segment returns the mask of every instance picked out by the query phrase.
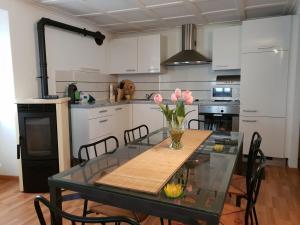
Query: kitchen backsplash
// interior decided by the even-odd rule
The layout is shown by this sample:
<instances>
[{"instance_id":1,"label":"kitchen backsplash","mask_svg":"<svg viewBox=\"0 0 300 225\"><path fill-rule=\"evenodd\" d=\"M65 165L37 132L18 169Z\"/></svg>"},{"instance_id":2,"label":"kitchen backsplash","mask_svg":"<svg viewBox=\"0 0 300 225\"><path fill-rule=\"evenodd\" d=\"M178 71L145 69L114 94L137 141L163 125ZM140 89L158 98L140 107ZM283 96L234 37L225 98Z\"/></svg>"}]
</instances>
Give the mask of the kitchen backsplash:
<instances>
[{"instance_id":1,"label":"kitchen backsplash","mask_svg":"<svg viewBox=\"0 0 300 225\"><path fill-rule=\"evenodd\" d=\"M239 75L241 70L222 71L216 72L211 70L211 65L197 65L195 66L184 66L168 67L166 72L163 74L145 74L123 75L118 75L118 81L126 79L132 80L135 84L136 88L135 98L145 98L145 94L160 92L164 98L169 98L171 94L175 88L188 89L193 92L195 99L210 99L211 93L211 87L216 84L216 75Z\"/></svg>"},{"instance_id":2,"label":"kitchen backsplash","mask_svg":"<svg viewBox=\"0 0 300 225\"><path fill-rule=\"evenodd\" d=\"M56 94L62 97L66 95L67 91L68 85L72 83L76 83L78 90L87 93L91 94L95 99L109 99L109 84L117 81L116 77L111 75L103 74L96 70L75 70L73 71L56 71Z\"/></svg>"},{"instance_id":3,"label":"kitchen backsplash","mask_svg":"<svg viewBox=\"0 0 300 225\"><path fill-rule=\"evenodd\" d=\"M195 99L210 99L211 93L211 87L216 84L216 75L240 75L240 70L222 71L216 72L211 70L211 65L198 65L196 66L184 66L168 67L166 72L163 74L132 74L113 76L105 74L101 74L100 72L91 70L58 71L56 73L56 92L60 97L65 96L69 83L76 83L78 90L91 94L96 99L109 99L109 84L112 83L119 82L126 79L131 80L135 83L136 90L134 98L139 99L144 99L146 94L155 93L160 92L164 98L169 98L175 88L188 89L193 92Z\"/></svg>"}]
</instances>

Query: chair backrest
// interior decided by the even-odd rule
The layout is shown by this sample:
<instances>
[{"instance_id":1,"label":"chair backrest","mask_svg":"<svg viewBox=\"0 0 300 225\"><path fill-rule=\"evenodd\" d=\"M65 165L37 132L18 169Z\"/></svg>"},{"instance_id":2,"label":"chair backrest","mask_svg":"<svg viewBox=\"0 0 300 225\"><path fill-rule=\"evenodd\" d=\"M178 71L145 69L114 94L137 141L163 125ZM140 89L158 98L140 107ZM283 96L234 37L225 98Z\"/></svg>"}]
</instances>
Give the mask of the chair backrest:
<instances>
[{"instance_id":1,"label":"chair backrest","mask_svg":"<svg viewBox=\"0 0 300 225\"><path fill-rule=\"evenodd\" d=\"M248 156L247 166L246 175L246 186L249 187L249 184L253 174L253 170L255 166L255 162L256 158L254 156L254 152L258 149L260 148L261 143L262 139L261 135L257 132L254 132L251 139L249 151Z\"/></svg>"},{"instance_id":2,"label":"chair backrest","mask_svg":"<svg viewBox=\"0 0 300 225\"><path fill-rule=\"evenodd\" d=\"M189 119L188 125L188 129L192 129L191 128L192 123L197 123L197 129L200 130L205 129L205 121L196 119L191 119L190 121Z\"/></svg>"},{"instance_id":3,"label":"chair backrest","mask_svg":"<svg viewBox=\"0 0 300 225\"><path fill-rule=\"evenodd\" d=\"M258 159L258 166L251 178L249 184L249 189L247 195L247 203L245 217L245 224L248 225L248 221L254 207L258 198L262 177L264 173L264 170L266 159L261 149L256 149L253 154L253 157L254 155L255 159Z\"/></svg>"},{"instance_id":4,"label":"chair backrest","mask_svg":"<svg viewBox=\"0 0 300 225\"><path fill-rule=\"evenodd\" d=\"M78 157L80 163L84 161L83 159L84 153L86 157L85 161L86 160L89 160L94 157L96 157L104 153L100 152L98 147L103 147L101 148L102 150L104 145L104 150L105 150L104 154L112 153L112 152L116 151L119 147L119 143L117 138L113 136L110 136L95 142L89 144L83 145L79 148ZM109 149L108 148L108 143L111 141L115 143L115 148L111 150Z\"/></svg>"},{"instance_id":5,"label":"chair backrest","mask_svg":"<svg viewBox=\"0 0 300 225\"><path fill-rule=\"evenodd\" d=\"M67 220L71 222L72 225L74 225L77 223L89 223L87 224L93 223L105 225L107 223L124 223L132 225L138 225L140 224L126 217L121 217L117 216L113 217L82 217L74 215L64 212L59 209L52 206L48 200L41 196L37 196L34 200L34 205L39 221L41 225L46 225L46 222L41 209L40 203L44 204L50 211L51 217L53 220L57 222L56 218L62 218Z\"/></svg>"},{"instance_id":6,"label":"chair backrest","mask_svg":"<svg viewBox=\"0 0 300 225\"><path fill-rule=\"evenodd\" d=\"M124 132L124 137L125 145L140 138L146 137L149 133L149 129L147 125L143 124L144 125L141 125L132 129L126 130ZM142 132L144 129L144 133Z\"/></svg>"}]
</instances>

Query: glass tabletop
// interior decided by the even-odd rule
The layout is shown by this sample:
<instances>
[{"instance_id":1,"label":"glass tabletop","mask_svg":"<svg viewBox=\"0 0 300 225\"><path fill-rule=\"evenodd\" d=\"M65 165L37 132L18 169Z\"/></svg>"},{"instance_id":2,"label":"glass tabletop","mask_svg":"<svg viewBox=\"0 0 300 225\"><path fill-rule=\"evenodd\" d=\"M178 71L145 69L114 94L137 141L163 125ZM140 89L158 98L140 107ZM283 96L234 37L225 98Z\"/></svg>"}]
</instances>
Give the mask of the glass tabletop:
<instances>
[{"instance_id":1,"label":"glass tabletop","mask_svg":"<svg viewBox=\"0 0 300 225\"><path fill-rule=\"evenodd\" d=\"M118 149L118 150L110 154L106 154L93 159L80 165L76 166L61 173L55 175L49 179L52 179L67 182L75 185L88 186L89 188L100 189L107 191L129 195L140 198L156 201L206 212L219 216L221 213L232 174L236 165L239 153L242 147L243 135L238 132L213 132L211 136L200 146L186 162L175 174L169 182L174 181L183 183L184 189L184 193L180 198L176 199L167 198L162 188L159 194L155 195L108 186L95 184L95 181L106 174L112 171L131 159L146 151L153 146L159 143L168 137L168 132L166 127L151 133L147 136ZM220 153L213 150L214 143L224 144L224 150Z\"/></svg>"}]
</instances>

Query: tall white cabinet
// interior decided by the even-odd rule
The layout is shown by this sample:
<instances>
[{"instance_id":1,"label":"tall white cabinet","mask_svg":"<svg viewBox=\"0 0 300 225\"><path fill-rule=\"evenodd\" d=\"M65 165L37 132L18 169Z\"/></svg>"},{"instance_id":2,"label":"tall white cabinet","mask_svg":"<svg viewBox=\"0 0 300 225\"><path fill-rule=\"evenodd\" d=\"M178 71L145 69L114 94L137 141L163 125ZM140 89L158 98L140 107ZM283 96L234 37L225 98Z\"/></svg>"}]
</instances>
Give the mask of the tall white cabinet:
<instances>
[{"instance_id":1,"label":"tall white cabinet","mask_svg":"<svg viewBox=\"0 0 300 225\"><path fill-rule=\"evenodd\" d=\"M230 27L218 28L214 29L213 33L213 37L212 66L212 70L227 70L240 69L241 65L240 66L241 33L241 26L232 26Z\"/></svg>"},{"instance_id":2,"label":"tall white cabinet","mask_svg":"<svg viewBox=\"0 0 300 225\"><path fill-rule=\"evenodd\" d=\"M251 136L254 131L258 131L263 137L261 147L266 156L280 158L285 158L285 152L284 146L285 142L286 122L287 100L287 88L289 69L289 53L291 26L291 16L285 16L279 17L245 21L242 26L242 45L241 68L240 99L241 103L240 110L240 131L244 132L244 146L243 153L248 154Z\"/></svg>"}]
</instances>

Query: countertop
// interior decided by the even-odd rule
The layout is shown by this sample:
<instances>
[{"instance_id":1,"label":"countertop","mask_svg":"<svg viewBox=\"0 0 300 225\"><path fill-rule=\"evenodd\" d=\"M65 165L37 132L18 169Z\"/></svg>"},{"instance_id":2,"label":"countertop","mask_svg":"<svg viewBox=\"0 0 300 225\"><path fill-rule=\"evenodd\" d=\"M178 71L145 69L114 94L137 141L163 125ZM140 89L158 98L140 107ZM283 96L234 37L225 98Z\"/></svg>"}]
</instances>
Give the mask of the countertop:
<instances>
[{"instance_id":1,"label":"countertop","mask_svg":"<svg viewBox=\"0 0 300 225\"><path fill-rule=\"evenodd\" d=\"M89 108L106 107L119 105L130 104L155 104L153 100L139 100L135 99L137 100L126 100L118 102L111 102L107 100L103 100L97 101L96 102L92 104L84 103L75 104L71 104L71 108ZM216 102L208 100L201 100L199 101L195 101L194 100L193 105L229 105L227 104L234 105L240 105L240 103L239 101L231 102ZM171 105L173 104L170 100L166 100L162 103Z\"/></svg>"}]
</instances>

